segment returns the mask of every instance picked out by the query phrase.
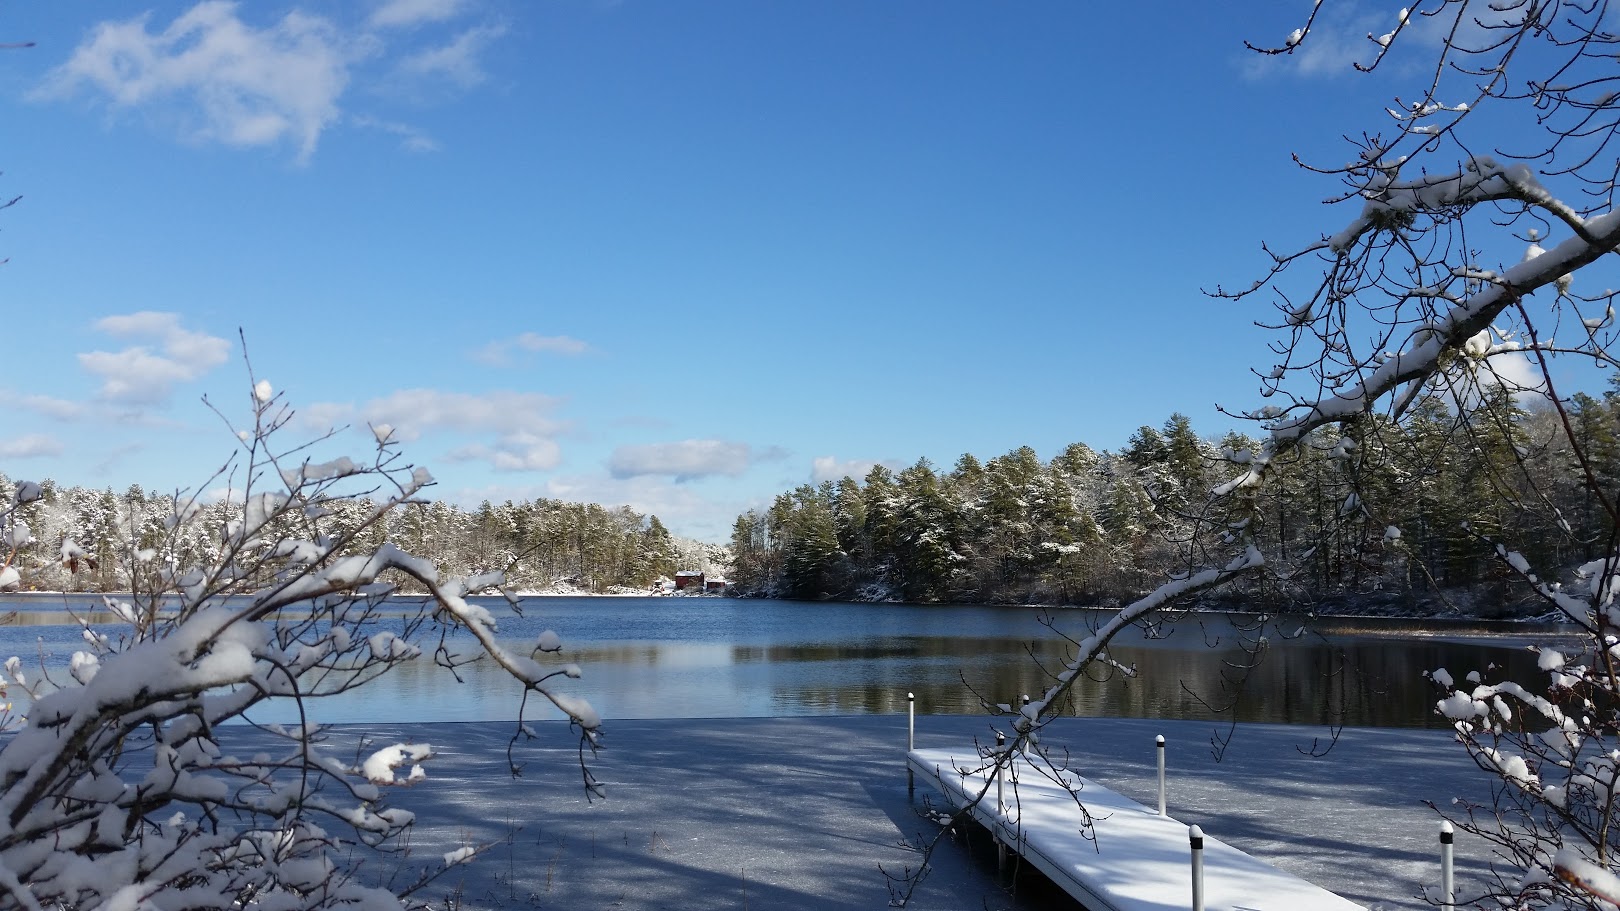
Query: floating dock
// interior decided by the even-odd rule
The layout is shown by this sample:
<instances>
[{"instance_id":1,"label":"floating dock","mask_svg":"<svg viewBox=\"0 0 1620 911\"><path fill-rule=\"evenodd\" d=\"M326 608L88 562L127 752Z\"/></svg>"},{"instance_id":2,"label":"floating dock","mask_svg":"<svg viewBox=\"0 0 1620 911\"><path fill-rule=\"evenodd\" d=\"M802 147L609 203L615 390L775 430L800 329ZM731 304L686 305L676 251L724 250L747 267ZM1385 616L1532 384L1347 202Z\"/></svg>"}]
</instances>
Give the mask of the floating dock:
<instances>
[{"instance_id":1,"label":"floating dock","mask_svg":"<svg viewBox=\"0 0 1620 911\"><path fill-rule=\"evenodd\" d=\"M937 788L954 810L983 795L971 815L995 836L1092 911L1182 911L1194 907L1192 849L1187 826L1070 771L1062 773L1062 783L1020 755L1003 771L999 789L986 760L975 750L918 749L907 753L908 765L918 780ZM1365 911L1360 906L1207 835L1202 837L1202 911ZM1081 835L1088 812L1091 831Z\"/></svg>"}]
</instances>

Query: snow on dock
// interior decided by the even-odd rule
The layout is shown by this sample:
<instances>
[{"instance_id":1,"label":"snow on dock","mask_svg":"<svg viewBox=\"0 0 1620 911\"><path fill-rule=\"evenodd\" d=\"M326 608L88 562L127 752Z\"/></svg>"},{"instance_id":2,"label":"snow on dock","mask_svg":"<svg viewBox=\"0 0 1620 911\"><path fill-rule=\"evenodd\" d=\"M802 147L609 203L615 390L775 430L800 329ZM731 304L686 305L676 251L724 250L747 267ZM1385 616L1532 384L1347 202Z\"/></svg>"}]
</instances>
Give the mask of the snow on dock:
<instances>
[{"instance_id":1,"label":"snow on dock","mask_svg":"<svg viewBox=\"0 0 1620 911\"><path fill-rule=\"evenodd\" d=\"M1073 772L1063 773L1064 783L1076 790L1093 823L1094 841L1082 836L1083 815L1072 793L1023 757L1016 757L999 788L1005 812L998 815L998 789L977 750L920 749L908 752L908 764L919 780L937 788L954 809L984 793L972 815L1001 840L1092 911L1165 911L1192 907L1190 828ZM1362 907L1206 835L1203 840L1204 904L1205 911L1357 911Z\"/></svg>"}]
</instances>

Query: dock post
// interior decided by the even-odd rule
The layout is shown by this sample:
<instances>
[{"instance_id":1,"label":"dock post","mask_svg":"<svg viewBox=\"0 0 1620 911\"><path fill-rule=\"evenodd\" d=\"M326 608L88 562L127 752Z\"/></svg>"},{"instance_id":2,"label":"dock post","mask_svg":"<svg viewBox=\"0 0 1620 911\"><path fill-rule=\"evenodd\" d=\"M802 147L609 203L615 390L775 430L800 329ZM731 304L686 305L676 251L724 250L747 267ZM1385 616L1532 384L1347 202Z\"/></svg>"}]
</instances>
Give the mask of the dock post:
<instances>
[{"instance_id":1,"label":"dock post","mask_svg":"<svg viewBox=\"0 0 1620 911\"><path fill-rule=\"evenodd\" d=\"M1005 734L997 731L996 738L996 761L995 770L997 790L997 809L998 815L1005 812L1005 805L1003 799L1003 774L1002 759L1005 748Z\"/></svg>"},{"instance_id":2,"label":"dock post","mask_svg":"<svg viewBox=\"0 0 1620 911\"><path fill-rule=\"evenodd\" d=\"M1158 815L1162 817L1166 816L1166 743L1163 735L1156 735L1156 742L1158 785Z\"/></svg>"},{"instance_id":3,"label":"dock post","mask_svg":"<svg viewBox=\"0 0 1620 911\"><path fill-rule=\"evenodd\" d=\"M1027 733L1020 746L1020 753L1027 756L1028 742ZM1030 698L1028 694L1023 694L1021 708L1027 708L1030 702Z\"/></svg>"},{"instance_id":4,"label":"dock post","mask_svg":"<svg viewBox=\"0 0 1620 911\"><path fill-rule=\"evenodd\" d=\"M908 740L907 744L908 758L907 763L908 801L914 798L914 773L909 762L909 753L915 750L915 696L913 692L908 692Z\"/></svg>"},{"instance_id":5,"label":"dock post","mask_svg":"<svg viewBox=\"0 0 1620 911\"><path fill-rule=\"evenodd\" d=\"M908 752L915 749L915 696L913 692L908 692L908 742L907 746Z\"/></svg>"},{"instance_id":6,"label":"dock post","mask_svg":"<svg viewBox=\"0 0 1620 911\"><path fill-rule=\"evenodd\" d=\"M1441 864L1441 907L1448 909L1455 908L1454 867L1453 851L1454 831L1452 824L1448 821L1442 821L1440 826Z\"/></svg>"},{"instance_id":7,"label":"dock post","mask_svg":"<svg viewBox=\"0 0 1620 911\"><path fill-rule=\"evenodd\" d=\"M1204 838L1202 831L1198 825L1191 825L1189 829L1189 838L1191 850L1191 865L1192 911L1204 911L1203 852L1204 848L1203 844Z\"/></svg>"},{"instance_id":8,"label":"dock post","mask_svg":"<svg viewBox=\"0 0 1620 911\"><path fill-rule=\"evenodd\" d=\"M996 735L995 770L997 807L995 837L997 845L998 873L1004 872L1007 860L1007 848L1002 835L1005 806L1003 794L1003 754L1005 747L1005 734L998 731Z\"/></svg>"}]
</instances>

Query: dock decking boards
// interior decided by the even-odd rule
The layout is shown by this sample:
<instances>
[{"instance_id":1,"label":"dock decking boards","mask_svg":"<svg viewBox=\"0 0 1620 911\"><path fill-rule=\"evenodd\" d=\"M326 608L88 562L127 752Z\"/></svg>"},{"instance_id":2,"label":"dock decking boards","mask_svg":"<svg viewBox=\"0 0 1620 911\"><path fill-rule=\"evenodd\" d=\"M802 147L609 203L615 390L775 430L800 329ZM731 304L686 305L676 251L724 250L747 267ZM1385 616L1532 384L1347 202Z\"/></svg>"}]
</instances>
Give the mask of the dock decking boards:
<instances>
[{"instance_id":1,"label":"dock decking boards","mask_svg":"<svg viewBox=\"0 0 1620 911\"><path fill-rule=\"evenodd\" d=\"M1015 759L1016 788L1010 777L1003 780L1005 814L998 817L996 788L993 782L972 815L1006 844L1093 911L1166 911L1191 908L1190 849L1187 826L1072 772L1065 774L1093 819L1095 842L1081 836L1082 815L1071 793L1023 759ZM1361 907L1205 834L1204 890L1206 911L1361 911ZM908 764L920 782L938 789L954 809L986 788L985 762L975 750L922 749L908 752Z\"/></svg>"}]
</instances>

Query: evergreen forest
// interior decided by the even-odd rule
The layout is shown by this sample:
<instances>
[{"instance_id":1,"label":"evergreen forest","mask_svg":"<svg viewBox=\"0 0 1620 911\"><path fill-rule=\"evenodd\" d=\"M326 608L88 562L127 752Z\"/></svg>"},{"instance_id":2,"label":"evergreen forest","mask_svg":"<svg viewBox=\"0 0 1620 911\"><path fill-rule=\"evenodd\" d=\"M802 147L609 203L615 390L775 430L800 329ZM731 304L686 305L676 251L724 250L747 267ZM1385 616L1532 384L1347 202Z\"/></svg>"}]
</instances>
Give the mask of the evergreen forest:
<instances>
[{"instance_id":1,"label":"evergreen forest","mask_svg":"<svg viewBox=\"0 0 1620 911\"><path fill-rule=\"evenodd\" d=\"M1457 613L1495 617L1543 610L1524 601L1522 581L1492 552L1499 544L1520 552L1534 565L1572 569L1604 552L1611 523L1584 481L1589 470L1606 491L1620 482L1620 394L1576 395L1558 408L1541 398L1526 406L1496 386L1467 397L1430 395L1397 425L1372 416L1317 434L1278 463L1264 490L1248 496L1236 524L1254 532L1271 571L1217 597L1269 609L1286 606L1354 613ZM801 486L736 519L732 537L732 585L738 594L785 598L1106 605L1127 602L1190 570L1189 557L1213 552L1223 541L1195 539L1196 515L1214 486L1232 478L1261 449L1255 439L1236 432L1214 441L1200 437L1185 416L1175 413L1160 427L1142 426L1118 453L1074 443L1045 462L1028 446L985 460L966 454L945 471L924 460L898 471L879 465L863 478ZM1588 458L1571 454L1559 422L1568 419Z\"/></svg>"},{"instance_id":2,"label":"evergreen forest","mask_svg":"<svg viewBox=\"0 0 1620 911\"><path fill-rule=\"evenodd\" d=\"M706 568L716 561L724 550L672 536L656 516L643 516L628 508L540 499L523 502L483 503L473 512L439 500L407 504L365 531L355 546L362 553L389 541L409 553L430 558L447 574L461 575L505 569L510 588L520 591L549 589L559 583L589 591L642 590L682 568ZM227 528L242 519L243 504L229 499L197 504L190 497L150 493L135 484L121 493L82 487L64 487L48 480L41 483L41 497L18 508L32 538L16 554L28 587L51 591L149 591L167 568L200 565L218 555ZM326 536L337 538L347 529L359 528L378 505L364 497L329 501L319 521ZM0 474L0 496L11 497L15 485Z\"/></svg>"}]
</instances>

